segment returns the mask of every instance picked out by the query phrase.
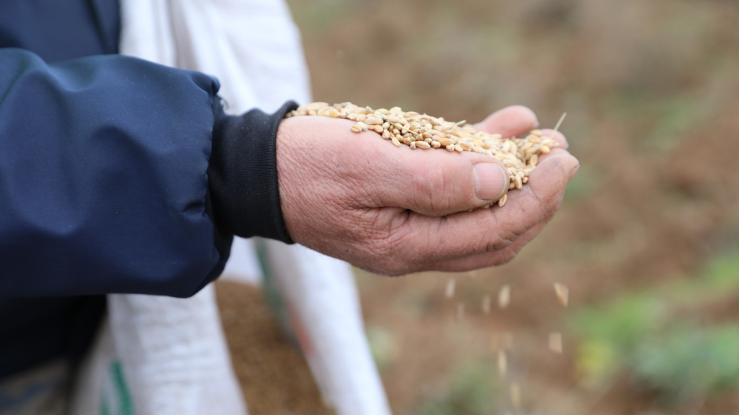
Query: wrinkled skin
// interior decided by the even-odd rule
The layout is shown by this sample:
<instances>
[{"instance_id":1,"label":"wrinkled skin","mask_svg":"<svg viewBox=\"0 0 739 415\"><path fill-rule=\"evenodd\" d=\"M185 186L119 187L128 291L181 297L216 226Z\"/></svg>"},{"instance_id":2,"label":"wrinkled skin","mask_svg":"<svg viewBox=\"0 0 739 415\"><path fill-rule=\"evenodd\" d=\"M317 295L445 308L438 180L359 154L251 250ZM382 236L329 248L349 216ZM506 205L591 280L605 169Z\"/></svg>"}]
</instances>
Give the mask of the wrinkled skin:
<instances>
[{"instance_id":1,"label":"wrinkled skin","mask_svg":"<svg viewBox=\"0 0 739 415\"><path fill-rule=\"evenodd\" d=\"M376 274L398 275L427 270L466 271L508 262L533 238L539 233L559 208L567 184L579 167L578 161L566 151L567 143L563 135L555 132L554 137L562 146L540 157L539 166L531 173L529 183L520 190L511 191L504 208L476 209L498 200L502 187L486 200L478 197L475 184L481 182L472 167L478 163L500 163L491 157L468 152L451 154L442 150L412 150L406 146L396 147L373 132L355 133L350 132L351 121L321 117L292 117L281 122L277 138L277 159L280 197L285 221L289 234L298 243ZM494 113L475 128L505 136L521 135L536 127L537 121L532 111L515 105ZM544 130L544 135L552 134L551 130Z\"/></svg>"}]
</instances>

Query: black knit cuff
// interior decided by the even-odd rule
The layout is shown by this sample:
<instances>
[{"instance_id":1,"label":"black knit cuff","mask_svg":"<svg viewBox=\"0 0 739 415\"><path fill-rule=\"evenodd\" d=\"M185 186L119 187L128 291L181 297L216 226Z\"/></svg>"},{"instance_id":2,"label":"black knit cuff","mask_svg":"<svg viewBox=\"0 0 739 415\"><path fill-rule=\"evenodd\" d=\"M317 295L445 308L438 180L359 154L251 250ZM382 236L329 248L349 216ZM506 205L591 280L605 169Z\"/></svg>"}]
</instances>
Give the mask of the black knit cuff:
<instances>
[{"instance_id":1,"label":"black knit cuff","mask_svg":"<svg viewBox=\"0 0 739 415\"><path fill-rule=\"evenodd\" d=\"M276 158L276 136L278 127L286 113L297 108L297 104L291 101L284 104L281 108L271 115L256 109L239 116L230 116L225 114L220 100L216 99L214 103L215 120L212 149L208 171L209 183L209 194L211 199L213 220L221 233L240 236L245 238L257 236L281 241L287 243L293 243L285 227L280 204Z\"/></svg>"}]
</instances>

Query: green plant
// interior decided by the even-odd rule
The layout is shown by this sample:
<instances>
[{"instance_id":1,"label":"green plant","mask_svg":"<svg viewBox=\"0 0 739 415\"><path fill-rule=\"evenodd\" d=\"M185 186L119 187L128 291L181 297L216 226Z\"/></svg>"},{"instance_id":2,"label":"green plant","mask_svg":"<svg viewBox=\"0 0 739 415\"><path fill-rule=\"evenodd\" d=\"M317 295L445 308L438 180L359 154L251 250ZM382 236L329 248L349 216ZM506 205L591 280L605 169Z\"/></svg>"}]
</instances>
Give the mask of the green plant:
<instances>
[{"instance_id":1,"label":"green plant","mask_svg":"<svg viewBox=\"0 0 739 415\"><path fill-rule=\"evenodd\" d=\"M492 364L482 365L477 362L463 365L456 370L453 374L447 388L438 391L436 395L424 402L417 413L419 415L485 415L499 413L499 407L501 394Z\"/></svg>"},{"instance_id":2,"label":"green plant","mask_svg":"<svg viewBox=\"0 0 739 415\"><path fill-rule=\"evenodd\" d=\"M730 326L703 328L690 324L669 328L658 336L651 336L635 348L631 364L636 381L661 392L661 397L667 404L676 404L689 400L703 397L711 393L720 391L739 385L739 328Z\"/></svg>"},{"instance_id":3,"label":"green plant","mask_svg":"<svg viewBox=\"0 0 739 415\"><path fill-rule=\"evenodd\" d=\"M377 366L380 370L384 370L393 360L397 352L397 347L396 342L391 333L385 328L378 326L368 326L366 330L366 334L373 358Z\"/></svg>"},{"instance_id":4,"label":"green plant","mask_svg":"<svg viewBox=\"0 0 739 415\"><path fill-rule=\"evenodd\" d=\"M589 384L605 383L619 372L629 373L635 384L657 392L658 400L661 404L675 405L692 400L698 400L716 392L732 388L739 388L739 328L732 325L718 325L710 326L685 318L683 314L674 312L682 307L709 303L714 299L719 299L739 288L739 256L731 253L715 258L700 276L682 279L646 292L622 296L610 304L578 310L571 318L571 328L581 338L576 358L578 370Z\"/></svg>"},{"instance_id":5,"label":"green plant","mask_svg":"<svg viewBox=\"0 0 739 415\"><path fill-rule=\"evenodd\" d=\"M587 338L597 339L609 343L618 351L622 353L630 352L634 345L647 334L657 328L666 311L666 307L663 302L646 294L631 294L617 299L614 303L604 306L584 309L576 313L573 319L573 325L578 333Z\"/></svg>"}]
</instances>

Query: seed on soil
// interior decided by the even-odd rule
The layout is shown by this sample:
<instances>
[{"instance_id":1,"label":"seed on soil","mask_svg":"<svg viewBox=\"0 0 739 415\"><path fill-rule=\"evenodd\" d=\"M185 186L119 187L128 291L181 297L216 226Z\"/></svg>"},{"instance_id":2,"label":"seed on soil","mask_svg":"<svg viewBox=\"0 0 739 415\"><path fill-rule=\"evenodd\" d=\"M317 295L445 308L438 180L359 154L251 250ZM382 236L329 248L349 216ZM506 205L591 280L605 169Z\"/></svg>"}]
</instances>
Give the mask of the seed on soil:
<instances>
[{"instance_id":1,"label":"seed on soil","mask_svg":"<svg viewBox=\"0 0 739 415\"><path fill-rule=\"evenodd\" d=\"M551 136L543 136L541 130L533 130L524 137L505 138L496 133L492 134L477 130L465 121L453 122L412 111L404 112L400 107L394 107L390 110L384 109L375 110L369 107L360 107L349 102L330 105L324 102L315 102L301 106L287 114L286 118L296 116L320 116L349 119L356 122L351 127L351 131L356 133L372 131L391 141L397 147L408 146L412 149L442 149L456 153L472 152L493 157L504 163L509 173L509 190L520 189L528 183L531 171L538 165L539 157L560 144L552 138L564 119L566 112L560 119ZM497 203L499 207L503 207L508 199L506 194Z\"/></svg>"},{"instance_id":2,"label":"seed on soil","mask_svg":"<svg viewBox=\"0 0 739 415\"><path fill-rule=\"evenodd\" d=\"M554 352L560 354L563 352L562 341L562 337L561 333L557 332L553 332L549 334L548 341L549 349Z\"/></svg>"},{"instance_id":3,"label":"seed on soil","mask_svg":"<svg viewBox=\"0 0 739 415\"><path fill-rule=\"evenodd\" d=\"M504 285L500 290L498 294L498 302L499 308L503 309L507 308L510 302L510 298L511 290L509 285Z\"/></svg>"},{"instance_id":4,"label":"seed on soil","mask_svg":"<svg viewBox=\"0 0 739 415\"><path fill-rule=\"evenodd\" d=\"M555 283L554 286L556 296L560 304L565 307L568 305L569 290L567 286L564 285L559 283Z\"/></svg>"}]
</instances>

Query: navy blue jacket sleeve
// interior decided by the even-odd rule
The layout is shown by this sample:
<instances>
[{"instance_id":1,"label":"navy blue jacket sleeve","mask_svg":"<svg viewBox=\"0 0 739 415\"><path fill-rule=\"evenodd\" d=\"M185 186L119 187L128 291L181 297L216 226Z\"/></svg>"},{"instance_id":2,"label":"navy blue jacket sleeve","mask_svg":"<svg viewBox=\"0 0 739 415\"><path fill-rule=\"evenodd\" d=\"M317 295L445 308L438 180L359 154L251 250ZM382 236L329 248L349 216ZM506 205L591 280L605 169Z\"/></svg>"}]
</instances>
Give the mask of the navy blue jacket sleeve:
<instances>
[{"instance_id":1,"label":"navy blue jacket sleeve","mask_svg":"<svg viewBox=\"0 0 739 415\"><path fill-rule=\"evenodd\" d=\"M165 67L129 57L113 55L84 58L48 65L35 54L19 49L0 49L0 296L46 296L121 293L161 294L182 297L191 295L220 274L228 254L230 235L219 233L210 216L208 174L215 120L217 81L205 74Z\"/></svg>"}]
</instances>

